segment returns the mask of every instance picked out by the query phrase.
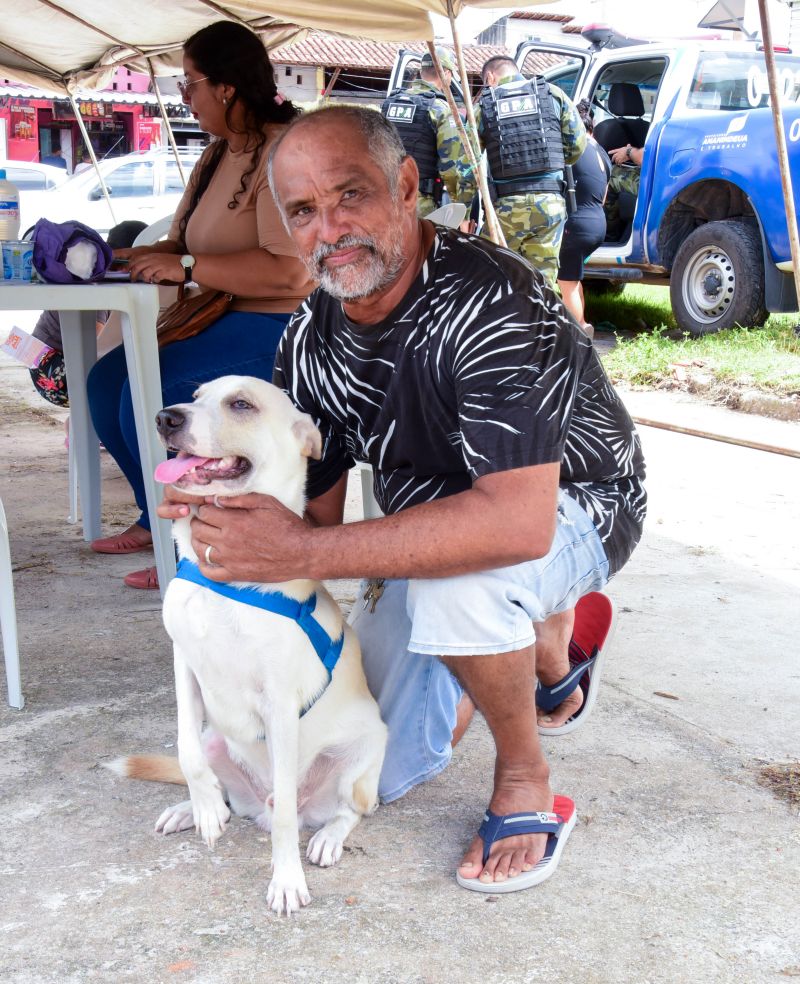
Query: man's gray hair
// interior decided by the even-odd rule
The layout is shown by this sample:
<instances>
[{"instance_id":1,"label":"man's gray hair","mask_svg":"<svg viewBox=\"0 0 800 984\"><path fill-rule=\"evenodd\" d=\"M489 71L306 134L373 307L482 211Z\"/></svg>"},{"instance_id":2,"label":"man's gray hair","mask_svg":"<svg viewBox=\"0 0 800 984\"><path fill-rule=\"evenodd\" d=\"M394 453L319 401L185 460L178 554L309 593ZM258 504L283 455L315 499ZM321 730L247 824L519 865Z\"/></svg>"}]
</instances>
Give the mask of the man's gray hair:
<instances>
[{"instance_id":1,"label":"man's gray hair","mask_svg":"<svg viewBox=\"0 0 800 984\"><path fill-rule=\"evenodd\" d=\"M392 198L397 196L400 165L407 155L397 130L380 112L368 107L346 106L327 106L298 116L273 143L268 157L267 172L270 189L277 204L283 215L283 210L275 189L273 170L274 157L283 140L294 128L310 126L329 119L337 119L358 127L363 135L368 148L368 155L385 175Z\"/></svg>"}]
</instances>

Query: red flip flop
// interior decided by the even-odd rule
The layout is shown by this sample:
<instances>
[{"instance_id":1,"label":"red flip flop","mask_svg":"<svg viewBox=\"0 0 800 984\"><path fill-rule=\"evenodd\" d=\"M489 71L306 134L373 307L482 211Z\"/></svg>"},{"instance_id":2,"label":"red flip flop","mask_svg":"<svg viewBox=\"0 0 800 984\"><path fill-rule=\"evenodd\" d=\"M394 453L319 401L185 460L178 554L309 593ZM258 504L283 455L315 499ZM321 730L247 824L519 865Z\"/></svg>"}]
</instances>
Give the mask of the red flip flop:
<instances>
[{"instance_id":1,"label":"red flip flop","mask_svg":"<svg viewBox=\"0 0 800 984\"><path fill-rule=\"evenodd\" d=\"M563 735L575 730L583 724L588 717L596 700L605 653L613 635L615 619L613 603L608 596L600 592L591 592L580 599L576 605L572 639L569 646L570 672L563 680L550 687L539 689L557 693L563 685L562 700L575 689L575 673L585 663L586 667L576 684L583 690L584 700L578 712L561 726L552 728L538 726L539 734L553 736ZM557 706L558 700L551 706Z\"/></svg>"}]
</instances>

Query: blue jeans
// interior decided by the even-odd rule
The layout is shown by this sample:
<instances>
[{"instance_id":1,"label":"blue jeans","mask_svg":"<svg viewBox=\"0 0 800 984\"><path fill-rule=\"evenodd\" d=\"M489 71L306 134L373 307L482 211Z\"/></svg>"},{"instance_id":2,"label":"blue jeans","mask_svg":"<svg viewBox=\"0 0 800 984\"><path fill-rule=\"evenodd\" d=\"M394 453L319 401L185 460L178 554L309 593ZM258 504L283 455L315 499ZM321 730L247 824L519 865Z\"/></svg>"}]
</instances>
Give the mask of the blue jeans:
<instances>
[{"instance_id":1,"label":"blue jeans","mask_svg":"<svg viewBox=\"0 0 800 984\"><path fill-rule=\"evenodd\" d=\"M481 654L515 652L535 644L535 623L545 621L550 615L573 608L582 595L601 589L608 580L608 562L594 523L576 501L561 493L556 531L551 549L545 557L511 567L446 578L418 580L387 580L373 614L356 602L349 620L358 635L369 688L378 702L390 735L379 784L381 802L395 801L415 785L433 778L448 765L452 753L451 740L462 688L438 655L480 658Z\"/></svg>"},{"instance_id":2,"label":"blue jeans","mask_svg":"<svg viewBox=\"0 0 800 984\"><path fill-rule=\"evenodd\" d=\"M160 364L163 407L191 401L193 393L201 383L229 374L254 376L271 381L277 345L291 315L229 312L196 336L165 346L160 352ZM127 370L123 346L119 346L98 361L88 376L87 387L90 412L97 435L118 464L131 486L141 515L137 522L146 529L150 528Z\"/></svg>"}]
</instances>

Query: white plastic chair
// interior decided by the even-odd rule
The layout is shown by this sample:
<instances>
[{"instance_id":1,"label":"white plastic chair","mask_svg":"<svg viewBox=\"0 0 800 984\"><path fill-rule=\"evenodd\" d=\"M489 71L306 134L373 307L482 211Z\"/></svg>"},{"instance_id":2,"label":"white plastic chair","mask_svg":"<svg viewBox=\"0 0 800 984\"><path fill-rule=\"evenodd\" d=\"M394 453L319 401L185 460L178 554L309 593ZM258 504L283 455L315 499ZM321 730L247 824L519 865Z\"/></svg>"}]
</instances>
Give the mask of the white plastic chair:
<instances>
[{"instance_id":1,"label":"white plastic chair","mask_svg":"<svg viewBox=\"0 0 800 984\"><path fill-rule=\"evenodd\" d=\"M133 247L144 245L150 245L165 237L168 232L172 222L173 216L167 215L153 223L139 233L133 243Z\"/></svg>"},{"instance_id":2,"label":"white plastic chair","mask_svg":"<svg viewBox=\"0 0 800 984\"><path fill-rule=\"evenodd\" d=\"M362 506L364 519L368 520L379 518L384 515L380 508L374 495L373 486L373 472L370 464L363 462L357 462L356 467L360 478L362 494Z\"/></svg>"},{"instance_id":3,"label":"white plastic chair","mask_svg":"<svg viewBox=\"0 0 800 984\"><path fill-rule=\"evenodd\" d=\"M76 524L79 520L79 496L78 481L74 443L70 440L68 446L68 470L69 512L67 518L67 523ZM168 232L172 222L172 214L165 216L143 229L134 240L133 246L150 245L165 237Z\"/></svg>"},{"instance_id":4,"label":"white plastic chair","mask_svg":"<svg viewBox=\"0 0 800 984\"><path fill-rule=\"evenodd\" d=\"M7 521L2 502L0 499L0 633L2 637L9 705L17 709L23 709L24 699L22 695L20 665L14 592Z\"/></svg>"},{"instance_id":5,"label":"white plastic chair","mask_svg":"<svg viewBox=\"0 0 800 984\"><path fill-rule=\"evenodd\" d=\"M437 224L452 228L456 228L463 222L467 212L466 206L462 203L451 202L440 207L426 216L427 219Z\"/></svg>"}]
</instances>

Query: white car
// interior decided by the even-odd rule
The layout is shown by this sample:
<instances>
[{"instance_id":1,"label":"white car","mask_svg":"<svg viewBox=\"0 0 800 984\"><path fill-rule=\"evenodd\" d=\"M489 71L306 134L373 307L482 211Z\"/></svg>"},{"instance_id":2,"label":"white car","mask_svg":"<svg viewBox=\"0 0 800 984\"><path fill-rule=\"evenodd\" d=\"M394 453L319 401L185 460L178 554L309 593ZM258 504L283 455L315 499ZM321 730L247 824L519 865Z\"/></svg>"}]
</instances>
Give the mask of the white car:
<instances>
[{"instance_id":1,"label":"white car","mask_svg":"<svg viewBox=\"0 0 800 984\"><path fill-rule=\"evenodd\" d=\"M40 163L11 160L0 160L0 169L5 169L7 179L16 186L21 195L31 191L40 191L54 188L64 183L69 178L66 169Z\"/></svg>"},{"instance_id":2,"label":"white car","mask_svg":"<svg viewBox=\"0 0 800 984\"><path fill-rule=\"evenodd\" d=\"M93 166L68 178L58 185L43 191L33 191L21 195L21 232L25 234L41 217L56 222L77 220L95 229L104 237L115 224L128 220L139 220L149 225L175 211L184 189L177 162L171 152L160 151L112 158L99 162L99 167L113 204L113 214L105 197L96 171ZM186 179L202 152L198 149L179 152Z\"/></svg>"}]
</instances>

